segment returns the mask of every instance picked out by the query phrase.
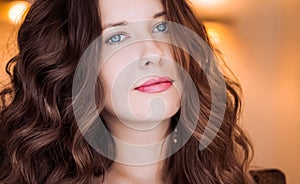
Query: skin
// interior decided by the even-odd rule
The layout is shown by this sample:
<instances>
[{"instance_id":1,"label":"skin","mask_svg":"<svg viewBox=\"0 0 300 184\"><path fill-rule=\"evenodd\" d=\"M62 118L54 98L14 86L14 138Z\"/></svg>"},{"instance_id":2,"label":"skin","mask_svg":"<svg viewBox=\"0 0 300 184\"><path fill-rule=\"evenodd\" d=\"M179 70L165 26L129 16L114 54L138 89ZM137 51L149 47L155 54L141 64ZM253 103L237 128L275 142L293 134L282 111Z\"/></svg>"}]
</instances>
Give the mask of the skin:
<instances>
[{"instance_id":1,"label":"skin","mask_svg":"<svg viewBox=\"0 0 300 184\"><path fill-rule=\"evenodd\" d=\"M101 61L102 67L100 75L105 87L106 100L104 106L104 110L101 114L113 135L119 139L129 144L136 145L144 145L156 143L164 138L167 134L171 121L171 117L180 109L181 90L181 86L176 67L177 66L173 59L170 45L152 40L133 43L129 44L135 38L141 35L149 38L157 36L167 36L167 30L164 24L165 17L163 7L159 0L108 0L99 0L102 25L104 29L102 34L104 39L102 51L104 56L108 53L115 50L110 57L103 57ZM162 183L161 178L161 173L163 161L141 165L133 165L129 163L123 163L115 162L107 173L104 183ZM149 93L136 90L137 87L152 78L167 77L172 80L172 85L167 89L163 91L155 93ZM116 158L124 156L125 150L116 144ZM111 26L124 21L126 25ZM138 26L133 22L142 21ZM153 19L150 21L144 21L149 19Z\"/></svg>"}]
</instances>

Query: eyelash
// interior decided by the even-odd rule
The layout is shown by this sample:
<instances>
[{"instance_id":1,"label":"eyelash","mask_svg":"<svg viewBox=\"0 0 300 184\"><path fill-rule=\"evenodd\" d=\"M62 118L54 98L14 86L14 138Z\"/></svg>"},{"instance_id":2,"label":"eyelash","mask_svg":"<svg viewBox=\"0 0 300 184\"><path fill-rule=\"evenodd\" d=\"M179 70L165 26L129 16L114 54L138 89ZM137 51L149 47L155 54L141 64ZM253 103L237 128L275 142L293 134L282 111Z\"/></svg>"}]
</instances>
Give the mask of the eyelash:
<instances>
[{"instance_id":1,"label":"eyelash","mask_svg":"<svg viewBox=\"0 0 300 184\"><path fill-rule=\"evenodd\" d=\"M159 32L167 32L168 30L168 25L166 21L161 21L163 22L159 22L154 28L152 32L155 33L159 31L154 31L155 28L156 30L159 26L164 25L165 27L166 28L162 31Z\"/></svg>"},{"instance_id":2,"label":"eyelash","mask_svg":"<svg viewBox=\"0 0 300 184\"><path fill-rule=\"evenodd\" d=\"M129 36L125 33L124 32L120 32L118 33L117 33L109 37L105 42L106 43L112 45L118 44L128 37L131 37ZM163 32L167 32L168 30L168 25L166 21L161 21L163 22L159 22L156 26L155 24L153 31L152 29L152 33ZM122 37L117 41L112 41L113 38L117 36L120 37ZM158 29L159 26L162 26L163 25L165 26L164 30L160 31Z\"/></svg>"},{"instance_id":3,"label":"eyelash","mask_svg":"<svg viewBox=\"0 0 300 184\"><path fill-rule=\"evenodd\" d=\"M119 43L127 37L130 37L125 34L127 33L122 32L118 32L120 33L117 33L109 37L105 42L106 43L111 45L118 44ZM123 39L120 38L120 41L112 41L112 38L118 36L123 37Z\"/></svg>"}]
</instances>

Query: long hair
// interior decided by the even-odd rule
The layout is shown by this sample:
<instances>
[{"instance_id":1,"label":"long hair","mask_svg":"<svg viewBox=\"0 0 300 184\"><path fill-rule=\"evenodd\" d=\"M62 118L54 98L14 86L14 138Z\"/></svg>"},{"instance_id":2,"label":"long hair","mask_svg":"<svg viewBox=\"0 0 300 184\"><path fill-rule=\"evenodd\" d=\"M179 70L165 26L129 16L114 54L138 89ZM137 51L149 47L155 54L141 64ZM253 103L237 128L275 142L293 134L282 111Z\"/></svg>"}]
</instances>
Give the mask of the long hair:
<instances>
[{"instance_id":1,"label":"long hair","mask_svg":"<svg viewBox=\"0 0 300 184\"><path fill-rule=\"evenodd\" d=\"M7 63L7 70L11 78L11 87L1 91L2 99L8 94L12 95L9 104L3 102L0 113L0 183L12 184L19 183L37 184L42 183L50 184L57 183L94 183L97 178L105 173L111 165L113 161L103 156L93 149L85 139L78 128L72 107L72 83L77 65L81 56L90 43L102 33L98 1L94 0L89 1L83 0L74 1L70 0L38 0L33 3L18 32L18 45L19 53ZM197 65L195 61L184 52L174 47L173 49L176 60L188 73L192 78L199 93L200 111L196 128L185 145L165 161L163 173L165 179L172 174L172 181L177 183L210 184L216 183L225 184L244 184L252 183L248 170L251 159L252 147L247 137L238 124L241 111L241 89L238 83L224 74L226 89L226 105L224 117L217 117L222 119L222 124L211 144L205 150L199 151L199 144L208 121L211 110L211 89L203 69ZM213 49L202 23L198 20L184 0L162 0L168 20L178 23L190 29L196 33ZM99 90L96 94L97 103L102 104L104 96L101 80L96 85ZM213 63L210 72L214 72ZM186 124L188 132L188 121Z\"/></svg>"}]
</instances>

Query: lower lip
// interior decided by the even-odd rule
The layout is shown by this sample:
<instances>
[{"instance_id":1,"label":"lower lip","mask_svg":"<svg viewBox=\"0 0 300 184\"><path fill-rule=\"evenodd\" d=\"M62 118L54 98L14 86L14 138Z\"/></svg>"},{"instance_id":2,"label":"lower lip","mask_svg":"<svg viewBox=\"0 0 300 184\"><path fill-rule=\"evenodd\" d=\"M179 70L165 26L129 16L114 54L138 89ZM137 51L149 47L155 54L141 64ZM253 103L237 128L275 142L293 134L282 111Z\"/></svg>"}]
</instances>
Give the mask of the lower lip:
<instances>
[{"instance_id":1,"label":"lower lip","mask_svg":"<svg viewBox=\"0 0 300 184\"><path fill-rule=\"evenodd\" d=\"M162 92L166 90L172 86L172 83L168 81L169 82L165 82L157 83L152 85L137 87L139 88L135 89L141 92L148 93L157 93Z\"/></svg>"}]
</instances>

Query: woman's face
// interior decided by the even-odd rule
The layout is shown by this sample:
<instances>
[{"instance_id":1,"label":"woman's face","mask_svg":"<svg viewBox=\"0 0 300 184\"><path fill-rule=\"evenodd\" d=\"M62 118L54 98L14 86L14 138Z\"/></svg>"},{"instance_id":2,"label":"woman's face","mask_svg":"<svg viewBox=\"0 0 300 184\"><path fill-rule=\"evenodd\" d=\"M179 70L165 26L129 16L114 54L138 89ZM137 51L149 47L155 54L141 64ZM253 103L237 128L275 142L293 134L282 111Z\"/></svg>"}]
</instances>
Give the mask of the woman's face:
<instances>
[{"instance_id":1,"label":"woman's face","mask_svg":"<svg viewBox=\"0 0 300 184\"><path fill-rule=\"evenodd\" d=\"M103 31L102 36L102 52L100 77L105 87L106 100L104 105L104 116L110 119L117 118L130 126L134 126L143 129L148 128L164 120L168 120L180 109L181 85L179 78L177 63L173 61L171 47L169 44L154 40L156 38L168 38L168 26L165 20L165 16L163 6L159 0L100 0L100 5L101 19ZM142 122L146 122L143 126Z\"/></svg>"}]
</instances>

